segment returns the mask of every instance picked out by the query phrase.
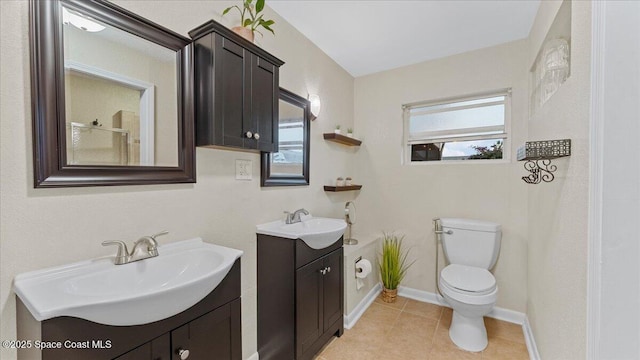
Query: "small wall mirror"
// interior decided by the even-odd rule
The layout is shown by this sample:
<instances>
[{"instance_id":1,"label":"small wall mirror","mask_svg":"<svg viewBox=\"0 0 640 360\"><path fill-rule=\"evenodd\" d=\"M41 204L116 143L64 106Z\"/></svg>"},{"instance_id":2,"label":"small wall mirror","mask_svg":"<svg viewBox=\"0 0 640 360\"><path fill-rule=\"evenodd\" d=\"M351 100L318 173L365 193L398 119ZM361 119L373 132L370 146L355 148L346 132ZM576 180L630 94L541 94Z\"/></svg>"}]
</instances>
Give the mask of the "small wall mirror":
<instances>
[{"instance_id":1,"label":"small wall mirror","mask_svg":"<svg viewBox=\"0 0 640 360\"><path fill-rule=\"evenodd\" d=\"M268 153L262 153L261 162L261 183L262 187L275 186L286 186L309 185L310 133L310 104L308 100L280 87L279 106L279 115L278 152Z\"/></svg>"},{"instance_id":2,"label":"small wall mirror","mask_svg":"<svg viewBox=\"0 0 640 360\"><path fill-rule=\"evenodd\" d=\"M32 83L33 89L35 187L115 185L195 182L193 131L193 81L192 52L190 40L106 1L86 1L74 0L40 1L33 0L30 7L31 15Z\"/></svg>"}]
</instances>

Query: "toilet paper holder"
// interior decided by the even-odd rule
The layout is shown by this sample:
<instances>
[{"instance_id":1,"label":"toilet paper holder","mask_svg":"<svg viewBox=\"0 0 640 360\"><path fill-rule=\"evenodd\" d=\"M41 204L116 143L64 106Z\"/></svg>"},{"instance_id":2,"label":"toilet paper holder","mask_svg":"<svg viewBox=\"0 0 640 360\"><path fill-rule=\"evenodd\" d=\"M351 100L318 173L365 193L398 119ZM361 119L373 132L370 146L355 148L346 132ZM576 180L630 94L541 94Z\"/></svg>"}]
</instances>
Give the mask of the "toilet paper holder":
<instances>
[{"instance_id":1,"label":"toilet paper holder","mask_svg":"<svg viewBox=\"0 0 640 360\"><path fill-rule=\"evenodd\" d=\"M362 269L357 267L357 263L361 260L362 260L362 256L359 256L359 257L355 259L354 264L355 272L358 273L363 271Z\"/></svg>"}]
</instances>

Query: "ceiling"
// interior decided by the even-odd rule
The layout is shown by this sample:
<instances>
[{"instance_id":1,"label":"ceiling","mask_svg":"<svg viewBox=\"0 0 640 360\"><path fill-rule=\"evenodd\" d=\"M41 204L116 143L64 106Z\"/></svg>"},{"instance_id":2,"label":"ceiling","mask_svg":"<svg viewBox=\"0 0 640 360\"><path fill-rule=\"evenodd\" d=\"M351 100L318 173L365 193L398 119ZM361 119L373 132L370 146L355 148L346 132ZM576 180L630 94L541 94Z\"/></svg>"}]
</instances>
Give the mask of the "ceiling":
<instances>
[{"instance_id":1,"label":"ceiling","mask_svg":"<svg viewBox=\"0 0 640 360\"><path fill-rule=\"evenodd\" d=\"M270 0L268 5L355 77L504 43L528 37L541 0L507 0L487 1L483 0L457 1L414 1L314 0Z\"/></svg>"}]
</instances>

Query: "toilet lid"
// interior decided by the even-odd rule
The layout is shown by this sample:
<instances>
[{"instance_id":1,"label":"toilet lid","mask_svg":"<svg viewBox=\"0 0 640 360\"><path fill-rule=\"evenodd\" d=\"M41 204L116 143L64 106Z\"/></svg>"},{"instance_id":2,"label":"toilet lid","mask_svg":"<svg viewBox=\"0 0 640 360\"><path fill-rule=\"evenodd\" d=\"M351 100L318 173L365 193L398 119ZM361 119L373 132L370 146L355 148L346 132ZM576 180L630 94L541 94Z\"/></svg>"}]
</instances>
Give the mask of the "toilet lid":
<instances>
[{"instance_id":1,"label":"toilet lid","mask_svg":"<svg viewBox=\"0 0 640 360\"><path fill-rule=\"evenodd\" d=\"M442 280L449 286L462 291L473 292L483 292L492 291L496 286L496 282L495 278L488 270L481 268L456 264L450 264L442 270L441 275Z\"/></svg>"}]
</instances>

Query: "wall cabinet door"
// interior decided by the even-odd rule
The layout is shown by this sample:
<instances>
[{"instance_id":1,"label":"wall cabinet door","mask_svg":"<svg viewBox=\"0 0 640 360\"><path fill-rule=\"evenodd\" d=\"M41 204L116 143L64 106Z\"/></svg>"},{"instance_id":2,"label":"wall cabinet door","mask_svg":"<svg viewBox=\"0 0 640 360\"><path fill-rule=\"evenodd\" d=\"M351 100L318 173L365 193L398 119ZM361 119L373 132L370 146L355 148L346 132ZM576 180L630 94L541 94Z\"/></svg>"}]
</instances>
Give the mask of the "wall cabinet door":
<instances>
[{"instance_id":1,"label":"wall cabinet door","mask_svg":"<svg viewBox=\"0 0 640 360\"><path fill-rule=\"evenodd\" d=\"M214 107L214 126L219 128L222 137L220 145L239 147L245 147L245 129L242 119L250 117L250 79L251 53L235 43L221 36L215 34L215 74L213 79L214 97L213 103Z\"/></svg>"},{"instance_id":2,"label":"wall cabinet door","mask_svg":"<svg viewBox=\"0 0 640 360\"><path fill-rule=\"evenodd\" d=\"M278 137L279 130L278 113L279 88L278 81L278 67L267 61L259 57L254 55L251 61L251 116L249 128L253 129L256 149L265 152L277 151Z\"/></svg>"}]
</instances>

